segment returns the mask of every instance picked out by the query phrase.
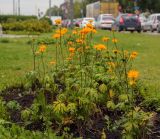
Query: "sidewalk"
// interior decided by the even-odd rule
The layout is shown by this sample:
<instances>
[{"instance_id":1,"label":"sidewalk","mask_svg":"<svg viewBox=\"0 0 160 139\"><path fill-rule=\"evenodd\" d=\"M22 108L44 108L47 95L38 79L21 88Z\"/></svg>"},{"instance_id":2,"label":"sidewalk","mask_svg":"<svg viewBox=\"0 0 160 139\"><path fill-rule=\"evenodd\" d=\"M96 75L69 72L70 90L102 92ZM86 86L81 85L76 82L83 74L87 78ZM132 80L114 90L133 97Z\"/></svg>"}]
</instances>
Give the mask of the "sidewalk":
<instances>
[{"instance_id":1,"label":"sidewalk","mask_svg":"<svg viewBox=\"0 0 160 139\"><path fill-rule=\"evenodd\" d=\"M18 35L4 34L0 34L0 38L20 38L33 37L37 37L37 35Z\"/></svg>"}]
</instances>

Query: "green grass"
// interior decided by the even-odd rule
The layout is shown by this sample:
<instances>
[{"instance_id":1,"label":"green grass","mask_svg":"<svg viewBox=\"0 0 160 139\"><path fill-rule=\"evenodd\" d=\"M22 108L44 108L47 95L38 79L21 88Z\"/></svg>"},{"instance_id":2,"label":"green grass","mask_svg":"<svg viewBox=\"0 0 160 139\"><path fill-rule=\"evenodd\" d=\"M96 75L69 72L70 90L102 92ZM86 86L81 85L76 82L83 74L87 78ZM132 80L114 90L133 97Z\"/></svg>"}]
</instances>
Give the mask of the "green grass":
<instances>
[{"instance_id":1,"label":"green grass","mask_svg":"<svg viewBox=\"0 0 160 139\"><path fill-rule=\"evenodd\" d=\"M142 34L134 33L133 34L129 33L115 33L116 37L119 41L118 43L118 47L122 48L129 51L136 51L138 52L138 56L135 62L135 66L134 67L140 71L141 79L146 83L153 86L159 87L160 83L160 75L159 77L160 69L160 61L159 63L160 56L159 51L160 53L160 48L159 43L160 35L155 36L153 35ZM23 78L26 73L32 70L32 56L31 52L30 45L27 44L28 38L8 39L8 41L3 41L2 37L0 40L0 89L7 85L11 85L23 81ZM95 40L98 44L101 40L102 36L108 36L112 39L112 33L107 31L99 31L97 32ZM54 46L49 46L49 48L47 51L46 62L48 62L55 57L54 54ZM39 37L47 37L51 36L51 34L44 34ZM111 45L107 46L110 47L114 47Z\"/></svg>"}]
</instances>

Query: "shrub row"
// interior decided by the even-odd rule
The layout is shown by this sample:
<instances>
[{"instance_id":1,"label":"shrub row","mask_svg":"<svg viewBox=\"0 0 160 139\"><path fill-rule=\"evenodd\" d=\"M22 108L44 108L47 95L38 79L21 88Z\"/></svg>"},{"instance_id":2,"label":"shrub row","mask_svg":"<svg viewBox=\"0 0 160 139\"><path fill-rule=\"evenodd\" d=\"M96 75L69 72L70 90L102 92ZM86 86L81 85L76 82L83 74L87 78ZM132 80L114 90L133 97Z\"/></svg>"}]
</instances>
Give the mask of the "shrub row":
<instances>
[{"instance_id":1,"label":"shrub row","mask_svg":"<svg viewBox=\"0 0 160 139\"><path fill-rule=\"evenodd\" d=\"M23 21L33 19L37 19L37 17L35 16L24 16L10 15L0 15L0 23L3 23L15 21Z\"/></svg>"},{"instance_id":2,"label":"shrub row","mask_svg":"<svg viewBox=\"0 0 160 139\"><path fill-rule=\"evenodd\" d=\"M45 20L39 20L31 19L33 20L28 20L19 22L17 21L18 22L8 23L3 23L2 26L4 31L9 31L7 30L12 31L21 31L36 32L41 32L39 33L47 32L51 31L51 25Z\"/></svg>"}]
</instances>

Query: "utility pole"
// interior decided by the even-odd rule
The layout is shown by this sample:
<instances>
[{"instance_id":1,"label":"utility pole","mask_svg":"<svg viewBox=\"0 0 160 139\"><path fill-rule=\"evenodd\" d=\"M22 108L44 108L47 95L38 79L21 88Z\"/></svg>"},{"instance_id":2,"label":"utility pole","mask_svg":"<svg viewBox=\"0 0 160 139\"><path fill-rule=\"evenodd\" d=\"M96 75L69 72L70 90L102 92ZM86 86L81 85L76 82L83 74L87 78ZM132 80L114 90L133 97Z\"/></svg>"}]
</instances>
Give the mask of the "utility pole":
<instances>
[{"instance_id":1,"label":"utility pole","mask_svg":"<svg viewBox=\"0 0 160 139\"><path fill-rule=\"evenodd\" d=\"M18 0L18 15L20 15L20 0Z\"/></svg>"},{"instance_id":2,"label":"utility pole","mask_svg":"<svg viewBox=\"0 0 160 139\"><path fill-rule=\"evenodd\" d=\"M15 0L13 0L13 15L15 15Z\"/></svg>"},{"instance_id":3,"label":"utility pole","mask_svg":"<svg viewBox=\"0 0 160 139\"><path fill-rule=\"evenodd\" d=\"M51 8L51 4L52 6L51 0L49 0L49 16L51 19L51 11L52 13Z\"/></svg>"},{"instance_id":4,"label":"utility pole","mask_svg":"<svg viewBox=\"0 0 160 139\"><path fill-rule=\"evenodd\" d=\"M71 25L71 29L73 27L73 23L74 13L74 7L73 0L70 0L70 7L69 5L70 9L69 12L70 10L70 15Z\"/></svg>"}]
</instances>

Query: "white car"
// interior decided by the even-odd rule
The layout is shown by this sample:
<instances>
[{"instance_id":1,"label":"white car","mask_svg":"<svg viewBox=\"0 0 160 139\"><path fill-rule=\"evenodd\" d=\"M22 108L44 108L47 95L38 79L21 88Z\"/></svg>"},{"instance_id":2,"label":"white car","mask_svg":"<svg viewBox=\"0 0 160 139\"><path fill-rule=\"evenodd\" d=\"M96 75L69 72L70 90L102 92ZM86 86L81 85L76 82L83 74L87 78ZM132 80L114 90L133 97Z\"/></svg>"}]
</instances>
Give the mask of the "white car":
<instances>
[{"instance_id":1,"label":"white car","mask_svg":"<svg viewBox=\"0 0 160 139\"><path fill-rule=\"evenodd\" d=\"M142 14L140 15L138 16L140 17L138 17L141 24L141 28L143 31L143 28L145 25L147 21L147 18Z\"/></svg>"},{"instance_id":2,"label":"white car","mask_svg":"<svg viewBox=\"0 0 160 139\"><path fill-rule=\"evenodd\" d=\"M95 19L93 18L85 17L87 18L83 18L80 25L81 28L85 27L88 23L90 23L91 20L92 22L91 23L95 28Z\"/></svg>"},{"instance_id":3,"label":"white car","mask_svg":"<svg viewBox=\"0 0 160 139\"><path fill-rule=\"evenodd\" d=\"M146 22L145 23L142 27L143 32L144 31L148 31L148 30L152 32L157 30L159 22L160 22L160 13L158 14L154 14L150 15Z\"/></svg>"},{"instance_id":4,"label":"white car","mask_svg":"<svg viewBox=\"0 0 160 139\"><path fill-rule=\"evenodd\" d=\"M102 29L111 29L112 28L112 24L116 21L115 20L112 14L100 14L97 19L96 27Z\"/></svg>"}]
</instances>

